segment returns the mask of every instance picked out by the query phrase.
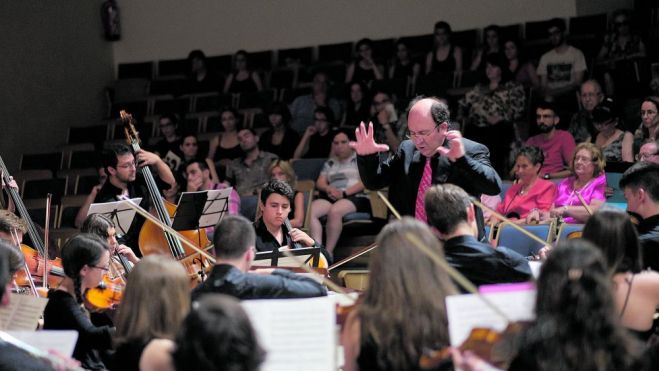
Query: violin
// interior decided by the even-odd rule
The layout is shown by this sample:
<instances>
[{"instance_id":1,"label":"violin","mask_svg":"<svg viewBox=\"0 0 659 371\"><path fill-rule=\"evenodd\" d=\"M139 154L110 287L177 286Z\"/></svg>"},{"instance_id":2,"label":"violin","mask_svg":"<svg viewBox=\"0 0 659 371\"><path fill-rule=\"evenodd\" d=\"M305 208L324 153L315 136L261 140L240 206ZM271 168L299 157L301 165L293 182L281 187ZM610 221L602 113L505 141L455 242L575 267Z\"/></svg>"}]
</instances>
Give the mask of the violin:
<instances>
[{"instance_id":1,"label":"violin","mask_svg":"<svg viewBox=\"0 0 659 371\"><path fill-rule=\"evenodd\" d=\"M86 307L91 310L97 312L116 308L119 304L123 296L124 287L122 280L118 277L114 279L110 278L106 273L103 277L101 282L94 288L87 289L84 294L83 297Z\"/></svg>"},{"instance_id":2,"label":"violin","mask_svg":"<svg viewBox=\"0 0 659 371\"><path fill-rule=\"evenodd\" d=\"M185 231L173 234L167 230L163 231L159 223L155 224L148 217L139 233L139 248L143 255L158 254L167 254L182 262L191 277L199 282L203 281L206 270L212 266L206 258L195 250L189 248L189 244L182 245L181 237L186 238L189 242L202 249L209 246L210 242L204 230ZM162 224L171 227L171 220L176 210L176 206L164 200L159 193L157 185L149 167L146 166L139 168L145 180L158 221ZM135 128L133 116L122 110L120 114L128 144L130 145L134 153L141 151L139 135Z\"/></svg>"},{"instance_id":3,"label":"violin","mask_svg":"<svg viewBox=\"0 0 659 371\"><path fill-rule=\"evenodd\" d=\"M64 278L64 274L61 260L58 258L52 260L48 259L48 251L43 239L36 226L32 220L17 190L11 187L7 187L7 192L9 196L14 204L17 211L27 226L27 231L34 248L25 245L21 245L21 250L24 255L26 263L26 270L20 272L17 276L17 283L24 287L29 286L33 290L35 295L37 295L35 283L40 283L45 289L47 285L51 287L58 286ZM5 184L10 184L11 180L6 165L0 156L0 170ZM48 220L50 208L48 204L46 216Z\"/></svg>"}]
</instances>

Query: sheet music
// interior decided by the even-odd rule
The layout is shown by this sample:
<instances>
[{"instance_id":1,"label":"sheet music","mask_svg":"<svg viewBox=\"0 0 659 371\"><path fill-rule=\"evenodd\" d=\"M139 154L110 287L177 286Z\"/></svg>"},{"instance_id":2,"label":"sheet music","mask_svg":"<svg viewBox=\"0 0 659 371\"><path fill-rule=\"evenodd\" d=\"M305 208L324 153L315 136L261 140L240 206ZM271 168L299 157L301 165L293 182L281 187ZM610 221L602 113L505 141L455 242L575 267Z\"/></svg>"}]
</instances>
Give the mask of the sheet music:
<instances>
[{"instance_id":1,"label":"sheet music","mask_svg":"<svg viewBox=\"0 0 659 371\"><path fill-rule=\"evenodd\" d=\"M248 315L257 334L260 344L267 352L266 359L261 368L262 371L306 371L310 370L323 371L336 371L336 353L337 336L335 326L336 321L335 300L329 297L319 297L321 298L269 300L248 300L241 303Z\"/></svg>"},{"instance_id":2,"label":"sheet music","mask_svg":"<svg viewBox=\"0 0 659 371\"><path fill-rule=\"evenodd\" d=\"M94 214L101 214L111 218L116 228L118 234L125 234L129 230L136 213L136 210L124 204L129 201L115 201L117 202L96 203L92 203L89 208L87 216ZM134 204L137 205L141 204L142 198L134 198L129 200Z\"/></svg>"},{"instance_id":3,"label":"sheet music","mask_svg":"<svg viewBox=\"0 0 659 371\"><path fill-rule=\"evenodd\" d=\"M47 352L54 350L61 354L71 357L73 353L78 337L78 332L74 330L60 330L56 331L52 330L43 330L41 331L7 331L8 334L42 351Z\"/></svg>"},{"instance_id":4,"label":"sheet music","mask_svg":"<svg viewBox=\"0 0 659 371\"><path fill-rule=\"evenodd\" d=\"M312 255L310 254L308 255L301 255L294 258L283 256L284 257L279 257L277 263L277 267L299 267L301 262L305 262L311 259ZM257 266L270 267L272 258L268 257L267 259L254 259L252 266Z\"/></svg>"},{"instance_id":5,"label":"sheet music","mask_svg":"<svg viewBox=\"0 0 659 371\"><path fill-rule=\"evenodd\" d=\"M24 295L11 293L10 304L0 308L0 330L13 331L36 331L38 322L49 299L37 297L30 295Z\"/></svg>"},{"instance_id":6,"label":"sheet music","mask_svg":"<svg viewBox=\"0 0 659 371\"><path fill-rule=\"evenodd\" d=\"M459 346L468 337L471 330L475 327L485 327L497 330L503 330L507 325L506 321L474 294L464 294L462 295L451 295L446 298L446 303L449 326L449 333L452 346ZM488 293L484 294L492 303L503 311L511 321L529 321L535 318L534 312L536 292L535 288L515 291Z\"/></svg>"},{"instance_id":7,"label":"sheet music","mask_svg":"<svg viewBox=\"0 0 659 371\"><path fill-rule=\"evenodd\" d=\"M229 197L233 189L232 187L227 187L229 188L214 190L208 190L208 198L204 207L203 215L199 218L199 224L200 228L213 227L218 223L223 215L228 212Z\"/></svg>"}]
</instances>

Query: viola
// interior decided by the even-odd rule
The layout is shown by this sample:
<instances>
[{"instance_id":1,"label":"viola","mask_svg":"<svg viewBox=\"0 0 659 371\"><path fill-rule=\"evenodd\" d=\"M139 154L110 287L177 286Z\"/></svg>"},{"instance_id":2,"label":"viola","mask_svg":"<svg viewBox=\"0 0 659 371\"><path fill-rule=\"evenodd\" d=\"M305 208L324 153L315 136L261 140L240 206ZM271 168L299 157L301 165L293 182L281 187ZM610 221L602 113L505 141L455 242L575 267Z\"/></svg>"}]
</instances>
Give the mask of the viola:
<instances>
[{"instance_id":1,"label":"viola","mask_svg":"<svg viewBox=\"0 0 659 371\"><path fill-rule=\"evenodd\" d=\"M119 304L123 296L123 291L125 287L119 277L112 279L108 275L104 275L102 280L97 287L86 290L83 296L86 307L91 310L97 312L116 308Z\"/></svg>"},{"instance_id":2,"label":"viola","mask_svg":"<svg viewBox=\"0 0 659 371\"><path fill-rule=\"evenodd\" d=\"M181 240L181 236L193 244L202 249L209 246L210 242L204 230L196 230L173 234L167 230L163 230L160 224L171 227L171 218L175 212L175 205L165 202L161 196L151 170L146 166L139 168L145 180L158 223L153 223L148 217L139 233L139 248L143 255L158 254L167 254L172 256L183 264L191 277L198 281L202 281L206 271L211 265L205 256L201 255L194 249L189 248L188 243L184 246ZM139 134L135 128L133 116L122 110L120 114L127 140L134 153L141 152Z\"/></svg>"},{"instance_id":3,"label":"viola","mask_svg":"<svg viewBox=\"0 0 659 371\"><path fill-rule=\"evenodd\" d=\"M34 249L24 244L20 244L20 248L24 256L26 265L30 274L38 281L41 282L43 278L43 272L47 270L48 274L47 283L49 287L57 287L61 283L65 276L61 259L57 258L51 260L45 259ZM19 271L17 274L16 281L19 286L28 286L26 271Z\"/></svg>"}]
</instances>

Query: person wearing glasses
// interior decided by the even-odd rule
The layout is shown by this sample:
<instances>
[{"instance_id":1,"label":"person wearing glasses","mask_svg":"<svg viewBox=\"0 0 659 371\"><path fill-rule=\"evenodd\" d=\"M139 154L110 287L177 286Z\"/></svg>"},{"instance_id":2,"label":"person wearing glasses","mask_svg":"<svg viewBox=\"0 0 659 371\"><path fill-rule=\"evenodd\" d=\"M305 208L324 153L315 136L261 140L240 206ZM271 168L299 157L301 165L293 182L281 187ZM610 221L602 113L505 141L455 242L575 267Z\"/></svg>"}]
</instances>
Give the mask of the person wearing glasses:
<instances>
[{"instance_id":1,"label":"person wearing glasses","mask_svg":"<svg viewBox=\"0 0 659 371\"><path fill-rule=\"evenodd\" d=\"M580 90L578 98L580 102L581 109L572 116L568 129L568 132L573 136L576 143L588 142L598 134L593 123L593 111L598 104L604 99L600 83L594 79L590 79L581 84Z\"/></svg>"},{"instance_id":2,"label":"person wearing glasses","mask_svg":"<svg viewBox=\"0 0 659 371\"><path fill-rule=\"evenodd\" d=\"M176 189L177 185L175 178L169 166L156 154L142 150L135 155L127 145L115 145L104 151L101 155L103 167L108 176L107 180L97 194L93 202L98 203L113 202L117 200L117 196L126 196L130 198L142 198L140 206L149 211L152 204L146 183L138 169L149 166L156 170L154 176L159 192ZM144 222L144 217L136 215L129 229L119 241L133 249L137 257L141 257L137 242L140 230Z\"/></svg>"},{"instance_id":3,"label":"person wearing glasses","mask_svg":"<svg viewBox=\"0 0 659 371\"><path fill-rule=\"evenodd\" d=\"M659 164L659 141L655 140L651 140L642 145L638 154L635 158L639 161L653 162L654 163Z\"/></svg>"},{"instance_id":4,"label":"person wearing glasses","mask_svg":"<svg viewBox=\"0 0 659 371\"><path fill-rule=\"evenodd\" d=\"M82 233L71 238L62 246L61 256L63 269L66 276L58 288L49 290L48 301L44 311L44 330L74 330L78 332L78 338L72 357L81 362L81 368L93 370L106 370L100 352L112 349L112 339L114 328L107 326L94 326L89 317L89 313L84 305L83 295L88 289L97 287L103 276L109 272L110 258L108 243L96 235Z\"/></svg>"},{"instance_id":5,"label":"person wearing glasses","mask_svg":"<svg viewBox=\"0 0 659 371\"><path fill-rule=\"evenodd\" d=\"M653 97L644 98L641 105L640 114L642 121L640 125L637 129L634 134L635 148L639 148L641 143L647 140L655 140L659 139L659 97Z\"/></svg>"},{"instance_id":6,"label":"person wearing glasses","mask_svg":"<svg viewBox=\"0 0 659 371\"><path fill-rule=\"evenodd\" d=\"M424 202L425 191L433 184L451 183L459 186L477 199L484 193L490 195L500 194L502 180L490 164L489 151L484 145L463 138L460 132L449 127L449 113L448 106L436 98L417 97L411 102L408 109L408 138L402 142L395 153L387 156L380 153L390 150L386 144L378 144L373 138L374 130L371 122L366 129L364 122L356 130L356 141L350 144L358 153L357 162L361 179L367 189L374 190L389 186L389 200L402 215L413 215L418 219L426 221ZM477 222L480 239L484 236L482 211L477 209Z\"/></svg>"}]
</instances>

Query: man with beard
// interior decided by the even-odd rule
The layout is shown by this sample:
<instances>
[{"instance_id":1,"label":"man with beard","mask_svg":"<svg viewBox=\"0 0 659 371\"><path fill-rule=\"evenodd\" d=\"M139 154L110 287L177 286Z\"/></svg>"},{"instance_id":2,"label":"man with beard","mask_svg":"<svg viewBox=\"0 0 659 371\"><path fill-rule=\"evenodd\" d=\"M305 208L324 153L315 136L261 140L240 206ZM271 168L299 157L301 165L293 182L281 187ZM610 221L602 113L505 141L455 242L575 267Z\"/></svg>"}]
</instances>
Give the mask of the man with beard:
<instances>
[{"instance_id":1,"label":"man with beard","mask_svg":"<svg viewBox=\"0 0 659 371\"><path fill-rule=\"evenodd\" d=\"M556 129L556 125L560 122L560 118L557 114L554 105L546 102L543 102L536 107L536 121L538 128L541 133L530 138L526 141L526 145L538 147L544 152L544 163L540 171L544 179L562 178L570 175L569 164L571 160L575 146L575 141L571 134L567 131Z\"/></svg>"},{"instance_id":2,"label":"man with beard","mask_svg":"<svg viewBox=\"0 0 659 371\"><path fill-rule=\"evenodd\" d=\"M265 151L261 151L258 144L259 138L252 128L243 128L238 133L239 144L243 152L243 156L234 160L227 166L226 173L226 177L235 188L240 196L256 195L261 187L269 180L270 176L267 170L272 161L279 159L277 155Z\"/></svg>"},{"instance_id":3,"label":"man with beard","mask_svg":"<svg viewBox=\"0 0 659 371\"><path fill-rule=\"evenodd\" d=\"M174 189L177 184L170 168L157 154L141 150L134 155L130 148L124 145L116 145L102 152L103 167L108 176L107 180L94 198L94 203L117 202L117 196L126 196L130 198L142 198L140 206L149 211L152 203L145 180L136 170L149 166L153 167L157 187L159 191ZM141 253L138 247L138 236L144 221L143 217L136 215L131 226L125 235L120 238L120 242L132 248L136 255L141 258Z\"/></svg>"}]
</instances>

